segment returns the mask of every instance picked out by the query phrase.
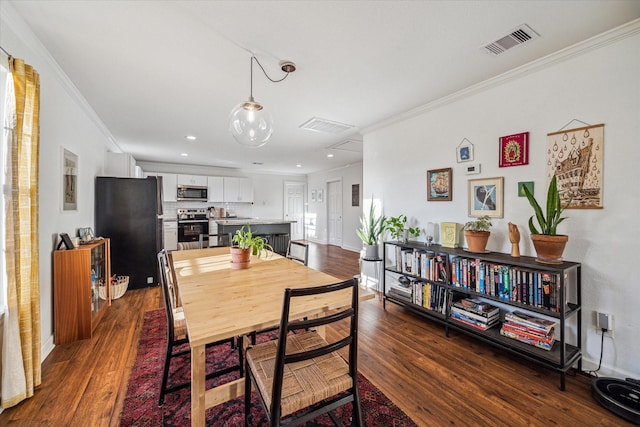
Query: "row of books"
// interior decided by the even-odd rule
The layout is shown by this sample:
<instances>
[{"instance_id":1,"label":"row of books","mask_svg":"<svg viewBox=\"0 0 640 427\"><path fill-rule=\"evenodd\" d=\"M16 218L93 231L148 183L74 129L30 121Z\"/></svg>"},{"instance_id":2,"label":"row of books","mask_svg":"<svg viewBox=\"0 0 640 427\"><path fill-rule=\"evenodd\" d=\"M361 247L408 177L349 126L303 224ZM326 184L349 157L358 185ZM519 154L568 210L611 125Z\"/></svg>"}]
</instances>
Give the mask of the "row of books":
<instances>
[{"instance_id":1,"label":"row of books","mask_svg":"<svg viewBox=\"0 0 640 427\"><path fill-rule=\"evenodd\" d=\"M524 304L557 312L560 308L561 297L560 292L560 275L533 271L511 266L489 263L482 260L462 257L453 257L451 261L451 286L469 289L482 294L489 295L505 300Z\"/></svg>"},{"instance_id":2,"label":"row of books","mask_svg":"<svg viewBox=\"0 0 640 427\"><path fill-rule=\"evenodd\" d=\"M415 276L428 280L446 282L447 280L447 259L446 255L438 254L432 251L426 250L408 248L404 248L400 246L395 246L395 250L391 251L396 260L392 260L392 265L395 265L396 271Z\"/></svg>"},{"instance_id":3,"label":"row of books","mask_svg":"<svg viewBox=\"0 0 640 427\"><path fill-rule=\"evenodd\" d=\"M505 314L505 318L500 331L500 335L549 351L553 348L555 337L555 332L556 322L545 319L526 313L519 311Z\"/></svg>"},{"instance_id":4,"label":"row of books","mask_svg":"<svg viewBox=\"0 0 640 427\"><path fill-rule=\"evenodd\" d=\"M447 292L445 287L423 282L416 280L412 280L413 294L413 303L422 307L444 314L447 306Z\"/></svg>"},{"instance_id":5,"label":"row of books","mask_svg":"<svg viewBox=\"0 0 640 427\"><path fill-rule=\"evenodd\" d=\"M465 298L455 302L451 305L450 312L451 319L477 329L485 331L490 328L498 324L500 320L500 312L499 308L479 299L469 298Z\"/></svg>"}]
</instances>

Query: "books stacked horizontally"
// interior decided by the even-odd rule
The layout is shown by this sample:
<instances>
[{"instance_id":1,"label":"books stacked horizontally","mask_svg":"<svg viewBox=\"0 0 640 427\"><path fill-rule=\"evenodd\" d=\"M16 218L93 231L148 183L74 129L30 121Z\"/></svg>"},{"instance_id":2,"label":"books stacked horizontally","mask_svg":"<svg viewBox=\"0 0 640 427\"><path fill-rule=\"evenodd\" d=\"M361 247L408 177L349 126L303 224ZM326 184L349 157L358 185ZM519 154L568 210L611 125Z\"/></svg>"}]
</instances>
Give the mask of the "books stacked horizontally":
<instances>
[{"instance_id":1,"label":"books stacked horizontally","mask_svg":"<svg viewBox=\"0 0 640 427\"><path fill-rule=\"evenodd\" d=\"M499 323L499 308L479 299L471 298L465 298L452 304L450 316L454 320L477 329L484 331Z\"/></svg>"},{"instance_id":2,"label":"books stacked horizontally","mask_svg":"<svg viewBox=\"0 0 640 427\"><path fill-rule=\"evenodd\" d=\"M552 349L554 342L554 332L556 324L555 322L518 311L505 314L505 320L500 331L501 335L517 340L521 342L541 348L548 351Z\"/></svg>"}]
</instances>

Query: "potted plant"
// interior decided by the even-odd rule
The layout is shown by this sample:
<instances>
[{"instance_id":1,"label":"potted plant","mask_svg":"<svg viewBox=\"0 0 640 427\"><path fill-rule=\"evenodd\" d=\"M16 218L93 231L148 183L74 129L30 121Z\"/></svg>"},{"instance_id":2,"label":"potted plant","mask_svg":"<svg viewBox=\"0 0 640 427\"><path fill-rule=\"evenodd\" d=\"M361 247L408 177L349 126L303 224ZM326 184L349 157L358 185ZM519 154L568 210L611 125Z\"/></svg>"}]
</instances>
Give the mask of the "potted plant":
<instances>
[{"instance_id":1,"label":"potted plant","mask_svg":"<svg viewBox=\"0 0 640 427\"><path fill-rule=\"evenodd\" d=\"M230 248L232 261L231 262L231 269L245 269L249 267L250 257L252 255L259 257L264 254L266 255L273 252L273 248L268 243L265 237L254 235L249 225L247 223L245 231L245 226L235 232L232 238L232 242L236 244Z\"/></svg>"},{"instance_id":2,"label":"potted plant","mask_svg":"<svg viewBox=\"0 0 640 427\"><path fill-rule=\"evenodd\" d=\"M481 253L486 251L486 247L490 234L490 229L492 224L489 216L483 215L476 219L465 223L463 228L465 237L467 244L467 249L471 252L479 252Z\"/></svg>"},{"instance_id":3,"label":"potted plant","mask_svg":"<svg viewBox=\"0 0 640 427\"><path fill-rule=\"evenodd\" d=\"M372 196L371 203L368 215L365 215L360 218L361 228L356 230L358 237L362 240L365 251L365 258L370 259L375 259L379 258L378 251L379 237L385 229L386 219L383 215L378 216L375 211L374 200Z\"/></svg>"},{"instance_id":4,"label":"potted plant","mask_svg":"<svg viewBox=\"0 0 640 427\"><path fill-rule=\"evenodd\" d=\"M570 204L572 199L571 198L563 208L558 191L556 176L554 175L549 185L547 193L546 209L544 212L538 203L527 187L523 187L525 194L530 204L534 210L535 215L531 216L528 222L532 241L537 254L537 261L543 263L557 264L562 262L562 255L568 239L568 235L557 235L557 226L567 218L561 216L563 212ZM540 228L538 229L534 223L534 216Z\"/></svg>"},{"instance_id":5,"label":"potted plant","mask_svg":"<svg viewBox=\"0 0 640 427\"><path fill-rule=\"evenodd\" d=\"M386 220L385 228L389 230L391 234L392 238L406 242L408 241L408 236L418 237L420 234L420 229L417 227L413 227L405 228L406 223L407 219L406 215L400 215L396 217L391 217Z\"/></svg>"}]
</instances>

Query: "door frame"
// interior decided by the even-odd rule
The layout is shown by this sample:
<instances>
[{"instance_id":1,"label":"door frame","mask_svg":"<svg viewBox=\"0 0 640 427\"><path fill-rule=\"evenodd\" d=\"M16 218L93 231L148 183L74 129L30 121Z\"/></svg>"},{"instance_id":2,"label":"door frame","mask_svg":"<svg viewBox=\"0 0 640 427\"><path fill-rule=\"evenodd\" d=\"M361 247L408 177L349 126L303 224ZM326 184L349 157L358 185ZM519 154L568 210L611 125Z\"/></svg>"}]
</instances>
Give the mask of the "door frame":
<instances>
[{"instance_id":1,"label":"door frame","mask_svg":"<svg viewBox=\"0 0 640 427\"><path fill-rule=\"evenodd\" d=\"M285 215L287 212L287 188L290 186L302 186L302 216L301 220L302 238L304 240L306 240L306 230L307 204L307 183L302 181L284 181L283 186L283 220L285 219ZM294 236L290 236L292 240Z\"/></svg>"},{"instance_id":2,"label":"door frame","mask_svg":"<svg viewBox=\"0 0 640 427\"><path fill-rule=\"evenodd\" d=\"M343 196L343 181L342 177L337 177L332 179L327 179L325 183L325 199L327 202L325 206L326 224L326 232L327 230L326 238L327 244L329 244L342 247L344 239L343 236L344 229L343 225L344 217L344 204L341 199L339 217L341 218L340 225L340 241L339 245L331 242L330 232L329 227L329 214L330 210L329 201L329 185L332 183L339 183L341 196Z\"/></svg>"}]
</instances>

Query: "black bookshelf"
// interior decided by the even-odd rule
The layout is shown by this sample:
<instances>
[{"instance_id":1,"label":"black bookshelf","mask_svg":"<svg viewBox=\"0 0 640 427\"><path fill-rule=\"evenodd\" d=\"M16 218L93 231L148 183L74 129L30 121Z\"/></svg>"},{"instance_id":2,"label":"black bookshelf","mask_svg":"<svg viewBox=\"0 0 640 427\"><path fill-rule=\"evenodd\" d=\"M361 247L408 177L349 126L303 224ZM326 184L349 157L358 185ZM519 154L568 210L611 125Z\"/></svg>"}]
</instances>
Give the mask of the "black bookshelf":
<instances>
[{"instance_id":1,"label":"black bookshelf","mask_svg":"<svg viewBox=\"0 0 640 427\"><path fill-rule=\"evenodd\" d=\"M458 248L448 248L437 245L426 245L421 242L407 242L389 241L384 243L383 305L386 309L386 301L400 305L417 315L444 324L446 336L452 330L467 334L496 347L552 369L560 373L560 388L564 391L566 384L566 372L576 365L581 369L582 354L581 349L581 263L566 261L559 264L544 264L536 262L534 257L523 256L515 258L508 254L495 252L474 253ZM510 269L512 274L522 274L522 278L542 277L543 274L552 277L553 306L545 306L531 294L519 301L510 293L508 297L490 294L486 287L480 290L475 282L474 286L456 286L460 281L455 272L456 264L464 259ZM501 335L500 328L506 311L521 311L534 315L541 315L554 319L557 324L554 343L550 351ZM451 303L465 297L477 298L500 307L500 323L486 330L478 329L451 318ZM440 256L443 261L444 272L437 277L426 278L423 272L412 269L408 273L402 262L405 258L397 259L402 252L415 254L425 252L434 257ZM438 311L423 307L414 293L415 288L420 291L420 283L442 288L446 296ZM400 276L412 284L399 298L397 290L392 292L390 288L399 287L397 281ZM567 331L569 321L575 322L576 332L575 340L569 340ZM529 284L518 283L522 289L537 289L543 285L537 282Z\"/></svg>"}]
</instances>

